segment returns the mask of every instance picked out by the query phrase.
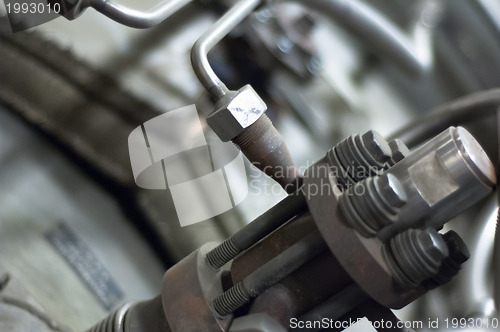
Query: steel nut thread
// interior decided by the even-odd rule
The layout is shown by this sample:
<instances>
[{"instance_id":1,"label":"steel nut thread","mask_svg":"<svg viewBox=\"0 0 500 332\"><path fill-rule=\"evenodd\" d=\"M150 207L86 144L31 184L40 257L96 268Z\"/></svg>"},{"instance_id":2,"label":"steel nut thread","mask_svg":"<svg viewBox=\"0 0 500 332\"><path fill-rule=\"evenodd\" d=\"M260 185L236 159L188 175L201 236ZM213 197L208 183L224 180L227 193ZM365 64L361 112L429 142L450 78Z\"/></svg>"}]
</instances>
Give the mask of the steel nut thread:
<instances>
[{"instance_id":1,"label":"steel nut thread","mask_svg":"<svg viewBox=\"0 0 500 332\"><path fill-rule=\"evenodd\" d=\"M339 143L327 153L327 157L331 170L336 177L339 185L342 189L346 189L349 185L360 181L367 177L380 174L383 169L387 167L387 163L392 156L391 149L388 143L381 135L371 130L362 135L357 134L348 137Z\"/></svg>"},{"instance_id":2,"label":"steel nut thread","mask_svg":"<svg viewBox=\"0 0 500 332\"><path fill-rule=\"evenodd\" d=\"M438 273L443 261L449 254L448 248L442 236L433 228L428 228L424 230L418 229L409 229L397 235L384 245L382 249L383 256L392 274L394 280L402 287L406 289L410 289L419 285L424 281L434 276Z\"/></svg>"},{"instance_id":3,"label":"steel nut thread","mask_svg":"<svg viewBox=\"0 0 500 332\"><path fill-rule=\"evenodd\" d=\"M406 194L403 187L397 178L392 175L385 175L369 177L351 186L339 196L339 207L348 225L356 230L362 235L366 237L372 237L381 229L387 225L396 221L400 210L405 204L407 200Z\"/></svg>"}]
</instances>

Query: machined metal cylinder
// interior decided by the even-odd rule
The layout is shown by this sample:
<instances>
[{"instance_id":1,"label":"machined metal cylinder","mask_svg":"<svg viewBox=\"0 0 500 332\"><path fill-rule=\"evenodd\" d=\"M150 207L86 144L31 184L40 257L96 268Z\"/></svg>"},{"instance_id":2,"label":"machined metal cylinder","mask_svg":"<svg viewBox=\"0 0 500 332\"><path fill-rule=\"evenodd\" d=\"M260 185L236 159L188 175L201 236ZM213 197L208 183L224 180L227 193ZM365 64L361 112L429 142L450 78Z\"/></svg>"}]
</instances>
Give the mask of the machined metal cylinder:
<instances>
[{"instance_id":1,"label":"machined metal cylinder","mask_svg":"<svg viewBox=\"0 0 500 332\"><path fill-rule=\"evenodd\" d=\"M401 184L407 196L407 203L401 208L397 221L384 227L377 235L381 240L386 241L395 235L409 228L417 228L432 227L439 230L443 224L473 205L490 193L496 183L495 169L487 155L472 135L465 129L461 127L451 127L429 141L392 167L387 170L385 174L394 176Z\"/></svg>"}]
</instances>

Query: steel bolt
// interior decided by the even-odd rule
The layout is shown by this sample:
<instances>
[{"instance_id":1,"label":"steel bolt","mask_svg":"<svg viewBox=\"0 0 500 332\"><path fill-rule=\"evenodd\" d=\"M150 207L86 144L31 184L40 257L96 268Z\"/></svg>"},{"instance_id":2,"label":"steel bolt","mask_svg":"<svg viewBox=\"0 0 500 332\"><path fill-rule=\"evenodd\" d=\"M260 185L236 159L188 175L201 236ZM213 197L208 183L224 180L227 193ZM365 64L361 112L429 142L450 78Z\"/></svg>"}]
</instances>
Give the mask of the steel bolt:
<instances>
[{"instance_id":1,"label":"steel bolt","mask_svg":"<svg viewBox=\"0 0 500 332\"><path fill-rule=\"evenodd\" d=\"M373 158L380 163L384 163L388 161L392 156L390 147L386 140L377 132L371 130L362 135L362 141L366 148L365 152L369 153L364 157Z\"/></svg>"},{"instance_id":2,"label":"steel bolt","mask_svg":"<svg viewBox=\"0 0 500 332\"><path fill-rule=\"evenodd\" d=\"M329 165L336 176L338 184L341 189L346 189L349 185L360 181L370 176L381 174L381 173L387 166L387 162L391 157L391 150L388 144L378 132L369 131L362 135L353 135L345 139L339 143L327 153L327 158Z\"/></svg>"},{"instance_id":3,"label":"steel bolt","mask_svg":"<svg viewBox=\"0 0 500 332\"><path fill-rule=\"evenodd\" d=\"M380 175L382 176L369 177L355 184L342 193L339 199L339 207L344 216L345 220L349 226L355 229L362 235L366 237L372 237L381 229L387 225L396 221L400 210L406 202L407 198L403 187L395 177L391 175Z\"/></svg>"},{"instance_id":4,"label":"steel bolt","mask_svg":"<svg viewBox=\"0 0 500 332\"><path fill-rule=\"evenodd\" d=\"M453 277L457 275L461 268L461 265L469 259L470 253L463 239L454 231L449 231L442 236L449 250L449 256L445 258L437 274L423 284L429 289L433 289L449 282Z\"/></svg>"},{"instance_id":5,"label":"steel bolt","mask_svg":"<svg viewBox=\"0 0 500 332\"><path fill-rule=\"evenodd\" d=\"M383 255L392 273L394 280L402 287L406 289L410 289L419 285L425 280L437 274L445 258L449 256L449 250L442 236L434 228L428 228L424 230L416 229L409 229L397 235L383 246Z\"/></svg>"}]
</instances>

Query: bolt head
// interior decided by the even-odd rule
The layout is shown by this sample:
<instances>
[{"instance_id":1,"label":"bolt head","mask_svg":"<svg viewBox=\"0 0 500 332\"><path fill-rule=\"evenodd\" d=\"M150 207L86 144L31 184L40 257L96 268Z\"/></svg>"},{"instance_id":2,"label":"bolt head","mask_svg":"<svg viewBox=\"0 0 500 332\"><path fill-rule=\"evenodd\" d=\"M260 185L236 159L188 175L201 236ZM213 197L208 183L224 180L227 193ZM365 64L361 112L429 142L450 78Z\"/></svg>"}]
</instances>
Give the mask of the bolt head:
<instances>
[{"instance_id":1,"label":"bolt head","mask_svg":"<svg viewBox=\"0 0 500 332\"><path fill-rule=\"evenodd\" d=\"M389 145L385 139L376 131L371 130L363 134L361 138L364 145L367 150L370 154L377 162L384 163L388 161L392 157L391 149Z\"/></svg>"},{"instance_id":2,"label":"bolt head","mask_svg":"<svg viewBox=\"0 0 500 332\"><path fill-rule=\"evenodd\" d=\"M384 174L376 178L375 184L379 192L383 197L392 207L401 208L407 201L407 197L406 192L404 188L400 182L394 175L390 174Z\"/></svg>"},{"instance_id":3,"label":"bolt head","mask_svg":"<svg viewBox=\"0 0 500 332\"><path fill-rule=\"evenodd\" d=\"M241 133L246 128L255 123L266 110L267 106L257 93L253 89L250 85L246 85L229 98L220 108L208 115L207 122L222 141L229 141Z\"/></svg>"},{"instance_id":4,"label":"bolt head","mask_svg":"<svg viewBox=\"0 0 500 332\"><path fill-rule=\"evenodd\" d=\"M441 262L443 259L449 255L449 251L447 246L443 238L435 229L431 228L427 228L421 232L418 236L420 245L427 255L437 262Z\"/></svg>"}]
</instances>

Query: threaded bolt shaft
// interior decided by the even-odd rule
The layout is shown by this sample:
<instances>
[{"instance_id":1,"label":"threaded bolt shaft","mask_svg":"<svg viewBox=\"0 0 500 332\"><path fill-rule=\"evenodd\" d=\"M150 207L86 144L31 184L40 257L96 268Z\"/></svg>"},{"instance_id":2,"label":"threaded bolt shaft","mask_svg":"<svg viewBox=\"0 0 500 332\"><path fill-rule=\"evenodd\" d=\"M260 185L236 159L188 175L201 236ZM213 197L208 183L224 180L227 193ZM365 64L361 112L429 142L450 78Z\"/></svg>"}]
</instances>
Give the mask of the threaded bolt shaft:
<instances>
[{"instance_id":1,"label":"threaded bolt shaft","mask_svg":"<svg viewBox=\"0 0 500 332\"><path fill-rule=\"evenodd\" d=\"M348 137L339 143L327 153L327 159L331 169L337 179L339 186L343 189L370 176L379 174L386 166L392 155L390 146L381 135L371 130L362 135L359 134Z\"/></svg>"},{"instance_id":2,"label":"threaded bolt shaft","mask_svg":"<svg viewBox=\"0 0 500 332\"><path fill-rule=\"evenodd\" d=\"M231 237L223 242L218 246L206 254L206 258L207 262L213 267L217 269L221 268L224 265L239 254L240 250L236 247Z\"/></svg>"},{"instance_id":3,"label":"threaded bolt shaft","mask_svg":"<svg viewBox=\"0 0 500 332\"><path fill-rule=\"evenodd\" d=\"M385 226L396 221L400 210L406 202L407 198L403 187L397 178L390 174L386 174L379 176L369 177L355 184L342 193L339 199L339 207L345 218L345 220L349 226L355 229L362 235L366 237L372 237L381 229Z\"/></svg>"},{"instance_id":4,"label":"threaded bolt shaft","mask_svg":"<svg viewBox=\"0 0 500 332\"><path fill-rule=\"evenodd\" d=\"M214 308L217 313L222 316L225 316L230 314L251 300L251 294L247 291L242 282L240 282L226 291L220 296L213 301Z\"/></svg>"},{"instance_id":5,"label":"threaded bolt shaft","mask_svg":"<svg viewBox=\"0 0 500 332\"><path fill-rule=\"evenodd\" d=\"M394 280L402 287L406 289L411 289L421 284L424 280L428 279L437 274L443 261L449 254L448 247L440 234L434 228L428 228L424 230L418 229L409 229L397 235L382 247L382 254L392 273Z\"/></svg>"}]
</instances>

